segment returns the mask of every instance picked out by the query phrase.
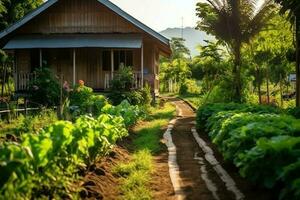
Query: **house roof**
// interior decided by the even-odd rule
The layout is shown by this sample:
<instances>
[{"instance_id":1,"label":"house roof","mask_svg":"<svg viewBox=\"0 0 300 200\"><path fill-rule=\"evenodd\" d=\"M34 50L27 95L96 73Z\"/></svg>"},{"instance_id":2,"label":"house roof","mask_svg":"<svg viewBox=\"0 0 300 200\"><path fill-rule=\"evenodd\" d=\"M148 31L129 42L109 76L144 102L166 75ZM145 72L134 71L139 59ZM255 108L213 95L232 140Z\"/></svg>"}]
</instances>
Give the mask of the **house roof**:
<instances>
[{"instance_id":1,"label":"house roof","mask_svg":"<svg viewBox=\"0 0 300 200\"><path fill-rule=\"evenodd\" d=\"M96 0L126 20L131 23L135 26L147 33L161 42L166 45L169 45L169 40L160 34L144 24L130 15L114 4L108 0ZM40 14L59 1L60 0L49 0L43 4L39 7L27 15L17 22L0 33L0 39L1 39L13 32Z\"/></svg>"},{"instance_id":2,"label":"house roof","mask_svg":"<svg viewBox=\"0 0 300 200\"><path fill-rule=\"evenodd\" d=\"M34 35L18 36L12 39L2 48L7 50L14 49L20 49L43 48L81 48L88 47L93 48L91 47L110 48L123 48L134 49L141 48L142 44L142 37L138 35L131 35L133 34L126 35L112 34L108 35L96 34L79 34L75 35L74 34L70 35Z\"/></svg>"}]
</instances>

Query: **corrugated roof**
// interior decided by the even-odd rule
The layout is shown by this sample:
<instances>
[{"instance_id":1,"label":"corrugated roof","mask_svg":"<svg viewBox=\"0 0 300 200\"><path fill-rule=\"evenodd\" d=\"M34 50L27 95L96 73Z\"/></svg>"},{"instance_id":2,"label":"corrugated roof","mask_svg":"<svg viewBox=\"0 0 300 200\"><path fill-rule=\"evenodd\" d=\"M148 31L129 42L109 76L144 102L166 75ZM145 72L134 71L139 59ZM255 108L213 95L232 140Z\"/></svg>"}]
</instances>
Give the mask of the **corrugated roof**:
<instances>
[{"instance_id":1,"label":"corrugated roof","mask_svg":"<svg viewBox=\"0 0 300 200\"><path fill-rule=\"evenodd\" d=\"M82 34L78 35L36 35L18 36L12 39L5 45L4 49L21 49L44 48L83 48L88 47L93 48L91 47L108 48L126 48L130 49L141 48L142 44L142 40L141 36L135 35L121 35L117 34L107 35L99 35Z\"/></svg>"},{"instance_id":2,"label":"corrugated roof","mask_svg":"<svg viewBox=\"0 0 300 200\"><path fill-rule=\"evenodd\" d=\"M144 24L130 15L114 4L108 0L98 0L98 2L99 2L120 16L137 27L139 28L153 37L157 39L166 45L169 45L169 40L160 34ZM11 33L25 24L44 11L59 1L60 0L49 0L17 22L11 26L0 33L0 39L1 39Z\"/></svg>"}]
</instances>

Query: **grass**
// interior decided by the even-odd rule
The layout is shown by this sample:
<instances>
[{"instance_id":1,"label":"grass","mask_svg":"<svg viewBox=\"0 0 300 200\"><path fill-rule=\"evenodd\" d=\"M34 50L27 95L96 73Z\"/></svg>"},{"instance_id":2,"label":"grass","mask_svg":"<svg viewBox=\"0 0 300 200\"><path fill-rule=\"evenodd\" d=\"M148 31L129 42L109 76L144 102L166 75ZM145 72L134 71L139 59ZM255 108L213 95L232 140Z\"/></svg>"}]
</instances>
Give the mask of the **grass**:
<instances>
[{"instance_id":1,"label":"grass","mask_svg":"<svg viewBox=\"0 0 300 200\"><path fill-rule=\"evenodd\" d=\"M4 135L9 134L17 136L19 136L24 133L36 133L41 129L57 121L58 120L55 111L46 109L40 112L26 117L22 115L20 115L9 123L6 121L0 121L0 135Z\"/></svg>"},{"instance_id":2,"label":"grass","mask_svg":"<svg viewBox=\"0 0 300 200\"><path fill-rule=\"evenodd\" d=\"M200 107L203 103L203 97L201 95L197 94L190 94L188 95L179 95L179 97L184 99L190 103L196 108Z\"/></svg>"},{"instance_id":3,"label":"grass","mask_svg":"<svg viewBox=\"0 0 300 200\"><path fill-rule=\"evenodd\" d=\"M163 133L163 129L175 115L175 108L169 102L162 108L158 107L150 109L149 114L145 121L136 126L133 131L134 137L131 147L133 150L132 158L129 162L123 163L118 164L114 170L113 170L115 174L121 177L121 181L120 190L122 194L122 199L131 200L145 200L152 199L152 192L149 186L149 182L151 178L151 174L155 171L153 164L153 155L159 153L162 149L162 145L161 140Z\"/></svg>"}]
</instances>

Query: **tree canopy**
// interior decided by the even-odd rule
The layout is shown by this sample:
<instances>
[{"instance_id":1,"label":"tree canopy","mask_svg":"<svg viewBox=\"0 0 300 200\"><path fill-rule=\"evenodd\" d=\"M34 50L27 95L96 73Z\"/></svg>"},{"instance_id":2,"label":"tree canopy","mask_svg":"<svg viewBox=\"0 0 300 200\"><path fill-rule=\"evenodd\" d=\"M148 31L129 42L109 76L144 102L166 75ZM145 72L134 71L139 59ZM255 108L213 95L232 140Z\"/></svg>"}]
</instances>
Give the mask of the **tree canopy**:
<instances>
[{"instance_id":1,"label":"tree canopy","mask_svg":"<svg viewBox=\"0 0 300 200\"><path fill-rule=\"evenodd\" d=\"M2 30L6 28L23 17L25 15L32 11L32 10L36 8L43 3L43 0L1 0L0 7L0 30Z\"/></svg>"},{"instance_id":2,"label":"tree canopy","mask_svg":"<svg viewBox=\"0 0 300 200\"><path fill-rule=\"evenodd\" d=\"M209 0L205 3L199 2L196 9L197 15L200 19L198 23L197 28L206 32L214 36L219 40L225 43L233 57L234 65L233 71L235 90L235 100L239 102L241 101L242 89L241 74L241 49L243 44L249 43L252 38L259 33L271 17L273 5L270 0L265 0L261 6L257 8L259 0L226 0L222 1L218 0Z\"/></svg>"}]
</instances>

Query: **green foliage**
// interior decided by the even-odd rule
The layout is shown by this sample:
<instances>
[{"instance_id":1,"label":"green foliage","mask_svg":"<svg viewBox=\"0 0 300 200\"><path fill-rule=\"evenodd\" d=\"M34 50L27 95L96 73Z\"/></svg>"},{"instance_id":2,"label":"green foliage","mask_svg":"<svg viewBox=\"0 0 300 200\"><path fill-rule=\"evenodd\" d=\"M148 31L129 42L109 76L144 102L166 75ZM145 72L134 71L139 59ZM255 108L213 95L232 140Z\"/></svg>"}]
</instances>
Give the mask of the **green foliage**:
<instances>
[{"instance_id":1,"label":"green foliage","mask_svg":"<svg viewBox=\"0 0 300 200\"><path fill-rule=\"evenodd\" d=\"M300 121L291 116L282 114L283 112L275 108L267 106L256 106L230 103L232 104L210 104L200 107L197 114L197 126L203 130L205 129L226 160L233 162L239 169L241 175L257 184L270 188L281 187L281 192L280 199L297 199L299 196L299 176L296 175L296 170L299 169L300 151Z\"/></svg>"},{"instance_id":2,"label":"green foliage","mask_svg":"<svg viewBox=\"0 0 300 200\"><path fill-rule=\"evenodd\" d=\"M184 45L185 39L181 38L172 38L170 42L170 44L172 52L172 60L177 59L183 58L187 58L190 57L190 50Z\"/></svg>"},{"instance_id":3,"label":"green foliage","mask_svg":"<svg viewBox=\"0 0 300 200\"><path fill-rule=\"evenodd\" d=\"M1 198L6 199L10 198L17 199L44 198L46 197L58 199L67 198L77 198L78 191L73 186L77 184L79 173L87 168L91 165L100 157L105 156L116 143L120 139L128 135L126 127L133 125L141 117L142 111L138 106L131 106L128 102L124 102L120 105L116 107L107 104L106 99L102 96L90 95L91 91L87 88L82 88L78 90L80 94L76 94L73 103L78 103L77 106L83 108L79 101L87 97L94 103L90 104L97 109L98 115L94 112L95 117L83 115L78 116L74 123L67 121L56 121L53 112L47 111L35 117L27 118L22 118L22 123L19 123L18 131L25 134L20 135L20 144L13 142L2 142L0 149L0 175L1 179L0 184L0 194ZM84 100L83 104L87 103Z\"/></svg>"},{"instance_id":4,"label":"green foliage","mask_svg":"<svg viewBox=\"0 0 300 200\"><path fill-rule=\"evenodd\" d=\"M46 106L54 106L59 104L59 100L61 88L58 79L50 69L46 67L40 67L42 68L38 68L35 70L36 78L30 82L29 87L31 98L32 101Z\"/></svg>"},{"instance_id":5,"label":"green foliage","mask_svg":"<svg viewBox=\"0 0 300 200\"><path fill-rule=\"evenodd\" d=\"M42 131L38 134L26 134L22 136L22 144L6 143L0 148L1 156L1 172L9 172L7 175L1 174L1 184L0 192L3 197L13 197L14 195L23 195L27 197L38 194L47 187L49 193L44 195L50 195L57 194L58 196L63 195L64 191L68 193L71 189L71 183L74 183L79 168L93 163L97 157L105 155L116 141L128 134L122 117L103 114L96 119L91 117L83 116L76 120L75 124L65 121L60 121L55 123ZM30 194L31 190L35 194Z\"/></svg>"},{"instance_id":6,"label":"green foliage","mask_svg":"<svg viewBox=\"0 0 300 200\"><path fill-rule=\"evenodd\" d=\"M151 103L153 99L152 100L151 90L151 86L150 88L149 84L147 84L143 87L145 88L140 89L141 97L142 95L142 100L141 105L149 106Z\"/></svg>"},{"instance_id":7,"label":"green foliage","mask_svg":"<svg viewBox=\"0 0 300 200\"><path fill-rule=\"evenodd\" d=\"M36 8L44 2L41 0L21 0L23 1L15 0L2 0L0 4L0 30L2 30L6 28L11 25Z\"/></svg>"},{"instance_id":8,"label":"green foliage","mask_svg":"<svg viewBox=\"0 0 300 200\"><path fill-rule=\"evenodd\" d=\"M133 106L129 104L129 102L125 100L126 101L120 102L122 103L117 106L113 106L109 104L103 107L102 111L103 113L112 115L117 116L121 116L124 118L124 122L127 128L135 124L139 118L143 115L143 111L137 106Z\"/></svg>"},{"instance_id":9,"label":"green foliage","mask_svg":"<svg viewBox=\"0 0 300 200\"><path fill-rule=\"evenodd\" d=\"M242 59L241 51L242 45L250 42L252 38L260 32L268 21L272 13L273 6L271 1L264 1L259 8L258 0L254 1L242 0L236 1L226 0L221 2L217 0L213 0L208 2L201 2L197 3L196 14L201 20L198 23L197 29L201 30L216 37L220 42L225 43L232 56L233 64L233 74L234 80L233 84L234 92L234 100L241 103L242 91L242 81L241 76L242 70L241 57Z\"/></svg>"},{"instance_id":10,"label":"green foliage","mask_svg":"<svg viewBox=\"0 0 300 200\"><path fill-rule=\"evenodd\" d=\"M84 114L88 113L93 115L94 116L99 116L101 113L102 108L108 103L105 97L101 95L98 95L94 94L92 88L87 87L82 84L81 85L74 86L76 87L70 92L69 99L69 109L71 113L75 118L83 114Z\"/></svg>"},{"instance_id":11,"label":"green foliage","mask_svg":"<svg viewBox=\"0 0 300 200\"><path fill-rule=\"evenodd\" d=\"M110 84L111 84L111 90L116 91L122 91L122 92L126 91L130 91L131 88L133 84L134 80L133 72L132 67L128 67L120 66L120 69L119 69L117 74L115 74L113 79Z\"/></svg>"},{"instance_id":12,"label":"green foliage","mask_svg":"<svg viewBox=\"0 0 300 200\"><path fill-rule=\"evenodd\" d=\"M298 119L300 119L300 108L298 107L292 107L294 108L289 108L287 109L287 113L293 116Z\"/></svg>"},{"instance_id":13,"label":"green foliage","mask_svg":"<svg viewBox=\"0 0 300 200\"><path fill-rule=\"evenodd\" d=\"M248 152L239 156L237 163L237 165L240 169L241 175L255 182L259 182L268 188L272 188L280 180L282 171L284 167L292 163L296 162L299 157L300 148L299 147L300 141L300 137L282 136L278 136L270 139L262 138L257 141L257 145Z\"/></svg>"}]
</instances>

